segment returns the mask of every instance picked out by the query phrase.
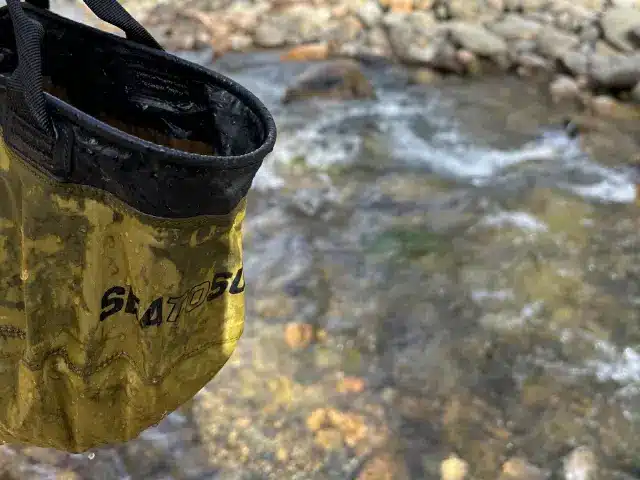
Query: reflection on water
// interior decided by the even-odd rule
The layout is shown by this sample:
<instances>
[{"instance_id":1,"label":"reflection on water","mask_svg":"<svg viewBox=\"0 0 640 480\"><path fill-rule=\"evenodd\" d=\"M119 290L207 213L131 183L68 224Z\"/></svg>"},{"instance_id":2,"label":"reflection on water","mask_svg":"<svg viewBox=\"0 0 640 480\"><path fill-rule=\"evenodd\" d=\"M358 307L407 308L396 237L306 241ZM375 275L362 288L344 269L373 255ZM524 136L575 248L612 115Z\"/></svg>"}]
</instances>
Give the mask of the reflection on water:
<instances>
[{"instance_id":1,"label":"reflection on water","mask_svg":"<svg viewBox=\"0 0 640 480\"><path fill-rule=\"evenodd\" d=\"M637 309L640 298L640 225L630 173L623 165L586 155L578 141L564 136L556 113L535 89L511 80L483 84L404 88L400 73L391 70L375 74L382 89L376 102L277 104L285 85L302 66L279 66L256 57L253 65L229 72L259 95L276 113L281 141L256 180L246 224L247 330L232 361L193 401L129 444L84 455L66 455L39 449L5 447L2 453L5 467L18 478L247 479L439 478L442 461L453 452L466 461L475 479L494 479L506 460L515 456L548 471L562 471L562 459L578 446L588 447L599 458L602 478L640 478L640 323Z\"/></svg>"}]
</instances>

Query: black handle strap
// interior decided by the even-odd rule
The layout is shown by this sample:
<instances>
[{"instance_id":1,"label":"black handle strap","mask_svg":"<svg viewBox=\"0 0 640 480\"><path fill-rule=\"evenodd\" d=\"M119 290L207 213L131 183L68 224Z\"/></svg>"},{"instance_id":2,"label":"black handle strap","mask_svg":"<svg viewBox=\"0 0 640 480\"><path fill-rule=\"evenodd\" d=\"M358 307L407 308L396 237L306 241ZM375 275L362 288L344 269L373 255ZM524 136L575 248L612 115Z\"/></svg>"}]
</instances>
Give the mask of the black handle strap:
<instances>
[{"instance_id":1,"label":"black handle strap","mask_svg":"<svg viewBox=\"0 0 640 480\"><path fill-rule=\"evenodd\" d=\"M44 37L44 29L41 24L27 15L22 6L20 0L7 0L7 7L13 23L18 59L18 66L9 82L9 88L15 92L24 96L24 102L34 120L40 128L51 136L56 135L50 118L46 110L46 103L43 89L42 68L42 45ZM124 31L128 39L149 47L162 50L162 48L149 32L140 24L115 0L84 0L88 7L102 20ZM41 6L49 2L40 0L28 0L28 2Z\"/></svg>"},{"instance_id":2,"label":"black handle strap","mask_svg":"<svg viewBox=\"0 0 640 480\"><path fill-rule=\"evenodd\" d=\"M48 0L26 0L26 2L36 7L43 9L49 9L50 7L50 1Z\"/></svg>"}]
</instances>

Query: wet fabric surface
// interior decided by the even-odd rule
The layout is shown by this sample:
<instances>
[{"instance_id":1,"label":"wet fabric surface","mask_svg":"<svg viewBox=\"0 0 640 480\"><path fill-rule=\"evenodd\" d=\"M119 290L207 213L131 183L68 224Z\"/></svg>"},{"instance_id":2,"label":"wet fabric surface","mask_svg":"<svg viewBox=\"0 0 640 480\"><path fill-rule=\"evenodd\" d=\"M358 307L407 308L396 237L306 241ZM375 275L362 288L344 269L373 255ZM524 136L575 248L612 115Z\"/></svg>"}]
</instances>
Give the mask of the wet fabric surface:
<instances>
[{"instance_id":1,"label":"wet fabric surface","mask_svg":"<svg viewBox=\"0 0 640 480\"><path fill-rule=\"evenodd\" d=\"M9 443L26 443L78 452L98 445L129 440L188 400L213 377L229 358L243 329L244 311L241 228L245 209L244 199L230 215L171 220L140 214L104 192L86 187L54 182L34 170L0 141L0 342L0 440Z\"/></svg>"}]
</instances>

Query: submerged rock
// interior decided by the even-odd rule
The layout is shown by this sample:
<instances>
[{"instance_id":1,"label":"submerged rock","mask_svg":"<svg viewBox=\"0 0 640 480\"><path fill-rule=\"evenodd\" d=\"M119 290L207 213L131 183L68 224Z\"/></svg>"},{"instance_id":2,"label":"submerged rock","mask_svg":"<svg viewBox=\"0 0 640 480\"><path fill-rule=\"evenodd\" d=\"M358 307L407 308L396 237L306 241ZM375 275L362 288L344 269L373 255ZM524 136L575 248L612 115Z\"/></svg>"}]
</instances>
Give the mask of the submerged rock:
<instances>
[{"instance_id":1,"label":"submerged rock","mask_svg":"<svg viewBox=\"0 0 640 480\"><path fill-rule=\"evenodd\" d=\"M625 120L640 120L640 109L632 105L625 104L611 97L604 95L599 95L589 99L587 105L591 108L594 113L607 117Z\"/></svg>"},{"instance_id":2,"label":"submerged rock","mask_svg":"<svg viewBox=\"0 0 640 480\"><path fill-rule=\"evenodd\" d=\"M285 341L288 346L293 349L300 349L305 348L310 345L313 340L314 334L314 328L312 325L303 323L288 323L285 328Z\"/></svg>"},{"instance_id":3,"label":"submerged rock","mask_svg":"<svg viewBox=\"0 0 640 480\"><path fill-rule=\"evenodd\" d=\"M368 460L357 477L357 480L408 480L410 477L406 467L401 456L390 452L384 452L375 456Z\"/></svg>"},{"instance_id":4,"label":"submerged rock","mask_svg":"<svg viewBox=\"0 0 640 480\"><path fill-rule=\"evenodd\" d=\"M548 478L549 473L531 464L525 459L516 457L510 459L503 465L501 474L498 480L544 480Z\"/></svg>"},{"instance_id":5,"label":"submerged rock","mask_svg":"<svg viewBox=\"0 0 640 480\"><path fill-rule=\"evenodd\" d=\"M564 460L563 465L564 480L596 480L598 477L598 467L596 454L589 448L585 446L575 448Z\"/></svg>"},{"instance_id":6,"label":"submerged rock","mask_svg":"<svg viewBox=\"0 0 640 480\"><path fill-rule=\"evenodd\" d=\"M364 74L358 62L350 60L338 60L312 66L300 75L291 86L287 88L283 99L283 103L319 97L344 100L375 98L375 92L371 83Z\"/></svg>"},{"instance_id":7,"label":"submerged rock","mask_svg":"<svg viewBox=\"0 0 640 480\"><path fill-rule=\"evenodd\" d=\"M410 82L413 84L426 85L435 83L441 79L441 75L433 69L427 68L419 68L411 72L410 78Z\"/></svg>"},{"instance_id":8,"label":"submerged rock","mask_svg":"<svg viewBox=\"0 0 640 480\"><path fill-rule=\"evenodd\" d=\"M452 454L441 463L441 480L464 480L467 476L469 469L468 463L454 454Z\"/></svg>"},{"instance_id":9,"label":"submerged rock","mask_svg":"<svg viewBox=\"0 0 640 480\"><path fill-rule=\"evenodd\" d=\"M579 99L580 90L576 81L568 76L559 76L550 84L550 92L553 103L559 103L565 101L571 101Z\"/></svg>"}]
</instances>

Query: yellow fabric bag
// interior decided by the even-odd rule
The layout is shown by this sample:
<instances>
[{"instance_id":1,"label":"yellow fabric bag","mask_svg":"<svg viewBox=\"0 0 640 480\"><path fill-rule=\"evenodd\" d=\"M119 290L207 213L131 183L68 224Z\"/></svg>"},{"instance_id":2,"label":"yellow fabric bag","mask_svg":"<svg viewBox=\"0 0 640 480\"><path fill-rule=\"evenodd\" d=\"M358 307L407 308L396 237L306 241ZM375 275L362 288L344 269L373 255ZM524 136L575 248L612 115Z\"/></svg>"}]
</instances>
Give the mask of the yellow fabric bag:
<instances>
[{"instance_id":1,"label":"yellow fabric bag","mask_svg":"<svg viewBox=\"0 0 640 480\"><path fill-rule=\"evenodd\" d=\"M154 40L115 0L86 0L96 15L126 31L127 39L108 34L14 0L0 10L0 317L0 441L55 448L75 452L132 439L195 395L229 359L242 332L244 319L244 283L242 253L242 228L247 192L262 161L275 145L275 123L264 105L244 88L225 77L164 52Z\"/></svg>"}]
</instances>

